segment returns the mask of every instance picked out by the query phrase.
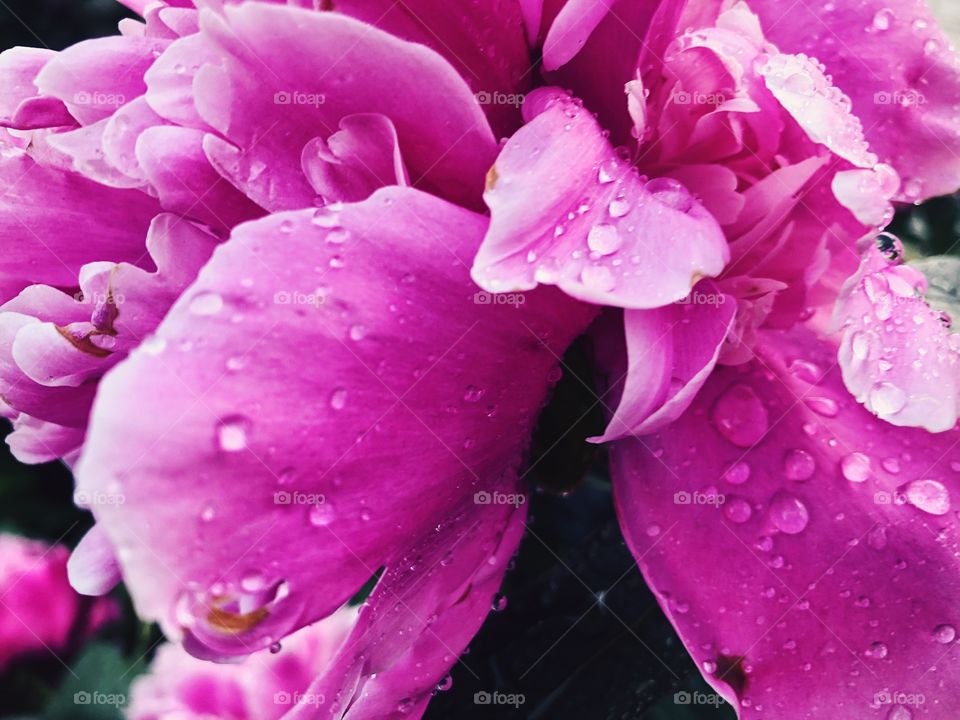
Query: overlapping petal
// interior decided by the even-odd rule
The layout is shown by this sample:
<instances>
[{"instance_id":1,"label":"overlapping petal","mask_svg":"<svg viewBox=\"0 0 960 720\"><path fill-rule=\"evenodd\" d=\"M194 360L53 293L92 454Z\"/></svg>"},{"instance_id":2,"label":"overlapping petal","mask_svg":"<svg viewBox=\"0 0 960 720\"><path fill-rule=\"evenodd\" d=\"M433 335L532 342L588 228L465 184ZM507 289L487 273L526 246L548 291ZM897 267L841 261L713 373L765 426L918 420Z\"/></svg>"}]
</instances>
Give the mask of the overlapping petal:
<instances>
[{"instance_id":1,"label":"overlapping petal","mask_svg":"<svg viewBox=\"0 0 960 720\"><path fill-rule=\"evenodd\" d=\"M489 174L485 199L491 211L490 227L474 263L474 279L485 289L497 292L531 289L539 284L556 285L571 296L589 302L629 308L650 308L669 304L686 296L701 277L718 275L729 257L726 242L715 220L678 182L663 178L648 181L616 153L593 117L568 95L546 88L528 97L525 112L531 121L509 140Z\"/></svg>"},{"instance_id":2,"label":"overlapping petal","mask_svg":"<svg viewBox=\"0 0 960 720\"><path fill-rule=\"evenodd\" d=\"M845 392L834 358L835 347L800 329L787 333L765 333L757 360L741 368L717 368L690 409L669 429L640 441L629 439L614 444L612 457L616 499L622 527L647 579L707 679L737 708L740 718L861 718L870 716L952 718L959 691L949 660L956 634L956 499L960 461L957 430L933 436L922 430L893 427L873 418ZM898 704L919 697L927 699L922 707Z\"/></svg>"},{"instance_id":3,"label":"overlapping petal","mask_svg":"<svg viewBox=\"0 0 960 720\"><path fill-rule=\"evenodd\" d=\"M98 394L90 434L77 470L79 490L92 496L112 488L125 496L123 506L94 505L93 513L114 546L141 615L160 620L171 635L184 634L193 653L216 657L247 653L327 614L353 594L378 567L390 564L478 491L515 493L516 470L532 423L547 393L549 372L568 342L588 324L596 311L549 289L513 298L513 304L494 302L471 283L467 267L488 222L482 217L412 189L387 188L360 204L278 214L237 228L162 322L155 336L105 379ZM147 401L153 410L147 415L130 412Z\"/></svg>"}]
</instances>

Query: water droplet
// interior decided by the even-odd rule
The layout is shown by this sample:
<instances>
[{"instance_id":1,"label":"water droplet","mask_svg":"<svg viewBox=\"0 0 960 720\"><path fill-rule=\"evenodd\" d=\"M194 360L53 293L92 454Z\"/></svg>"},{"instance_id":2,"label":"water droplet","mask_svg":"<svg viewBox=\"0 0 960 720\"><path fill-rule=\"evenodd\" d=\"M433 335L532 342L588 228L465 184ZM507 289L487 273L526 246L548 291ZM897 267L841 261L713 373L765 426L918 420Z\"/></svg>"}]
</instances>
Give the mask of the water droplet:
<instances>
[{"instance_id":1,"label":"water droplet","mask_svg":"<svg viewBox=\"0 0 960 720\"><path fill-rule=\"evenodd\" d=\"M208 522L212 521L215 516L215 509L212 504L208 504L204 506L201 512L200 517L203 522Z\"/></svg>"},{"instance_id":2,"label":"water droplet","mask_svg":"<svg viewBox=\"0 0 960 720\"><path fill-rule=\"evenodd\" d=\"M821 368L813 363L803 359L796 359L790 363L789 369L796 377L811 385L816 385L821 381L823 374Z\"/></svg>"},{"instance_id":3,"label":"water droplet","mask_svg":"<svg viewBox=\"0 0 960 720\"><path fill-rule=\"evenodd\" d=\"M413 708L415 704L414 700L411 698L404 698L399 701L397 708L397 710L401 715L409 714Z\"/></svg>"},{"instance_id":4,"label":"water droplet","mask_svg":"<svg viewBox=\"0 0 960 720\"><path fill-rule=\"evenodd\" d=\"M482 399L485 393L484 389L469 384L466 389L463 398L465 402L474 403Z\"/></svg>"},{"instance_id":5,"label":"water droplet","mask_svg":"<svg viewBox=\"0 0 960 720\"><path fill-rule=\"evenodd\" d=\"M659 202L678 211L686 213L692 209L695 203L693 197L681 183L671 178L662 177L653 179L646 183L645 188Z\"/></svg>"},{"instance_id":6,"label":"water droplet","mask_svg":"<svg viewBox=\"0 0 960 720\"><path fill-rule=\"evenodd\" d=\"M436 688L438 691L443 692L447 691L451 688L453 684L452 675L448 674L437 683Z\"/></svg>"},{"instance_id":7,"label":"water droplet","mask_svg":"<svg viewBox=\"0 0 960 720\"><path fill-rule=\"evenodd\" d=\"M774 526L784 533L791 534L797 534L801 532L807 527L809 520L809 513L804 503L798 498L788 493L778 492L771 500L769 508L769 517Z\"/></svg>"},{"instance_id":8,"label":"water droplet","mask_svg":"<svg viewBox=\"0 0 960 720\"><path fill-rule=\"evenodd\" d=\"M156 335L150 335L145 339L141 345L144 352L152 356L158 356L163 353L167 346L167 341L163 338Z\"/></svg>"},{"instance_id":9,"label":"water droplet","mask_svg":"<svg viewBox=\"0 0 960 720\"><path fill-rule=\"evenodd\" d=\"M953 642L956 637L956 629L951 624L941 624L934 628L933 632L933 636L936 642L943 644L948 644Z\"/></svg>"},{"instance_id":10,"label":"water droplet","mask_svg":"<svg viewBox=\"0 0 960 720\"><path fill-rule=\"evenodd\" d=\"M874 642L867 649L864 654L868 658L877 660L886 658L888 654L888 648L883 642Z\"/></svg>"},{"instance_id":11,"label":"water droplet","mask_svg":"<svg viewBox=\"0 0 960 720\"><path fill-rule=\"evenodd\" d=\"M784 473L788 479L796 481L804 481L810 478L814 473L816 469L816 463L812 455L804 450L798 449L789 450L784 459Z\"/></svg>"},{"instance_id":12,"label":"water droplet","mask_svg":"<svg viewBox=\"0 0 960 720\"><path fill-rule=\"evenodd\" d=\"M893 10L889 8L882 8L875 13L870 28L873 32L883 32L889 29L895 17Z\"/></svg>"},{"instance_id":13,"label":"water droplet","mask_svg":"<svg viewBox=\"0 0 960 720\"><path fill-rule=\"evenodd\" d=\"M888 472L892 474L898 474L901 470L901 465L899 459L895 457L887 457L882 462L882 467Z\"/></svg>"},{"instance_id":14,"label":"water droplet","mask_svg":"<svg viewBox=\"0 0 960 720\"><path fill-rule=\"evenodd\" d=\"M944 515L949 511L950 507L949 493L946 487L938 481L930 479L921 479L910 482L903 490L908 502L924 512L935 515Z\"/></svg>"},{"instance_id":15,"label":"water droplet","mask_svg":"<svg viewBox=\"0 0 960 720\"><path fill-rule=\"evenodd\" d=\"M269 646L269 652L272 654L278 654L282 650L282 646L280 642L275 642Z\"/></svg>"},{"instance_id":16,"label":"water droplet","mask_svg":"<svg viewBox=\"0 0 960 720\"><path fill-rule=\"evenodd\" d=\"M631 209L631 202L621 195L612 200L608 207L608 212L611 217L616 218L624 217Z\"/></svg>"},{"instance_id":17,"label":"water droplet","mask_svg":"<svg viewBox=\"0 0 960 720\"><path fill-rule=\"evenodd\" d=\"M723 479L732 484L737 485L743 484L749 479L751 471L750 467L745 461L738 461L729 467L723 475Z\"/></svg>"},{"instance_id":18,"label":"water droplet","mask_svg":"<svg viewBox=\"0 0 960 720\"><path fill-rule=\"evenodd\" d=\"M190 303L189 310L192 314L200 316L209 316L217 314L223 307L223 299L218 293L212 292L201 292L194 297Z\"/></svg>"},{"instance_id":19,"label":"water droplet","mask_svg":"<svg viewBox=\"0 0 960 720\"><path fill-rule=\"evenodd\" d=\"M336 514L332 505L325 502L314 504L310 509L309 514L309 520L310 524L316 527L327 527L335 520Z\"/></svg>"},{"instance_id":20,"label":"water droplet","mask_svg":"<svg viewBox=\"0 0 960 720\"><path fill-rule=\"evenodd\" d=\"M840 465L842 476L851 482L862 483L871 477L871 462L869 457L862 453L858 452L853 452L842 458Z\"/></svg>"},{"instance_id":21,"label":"water droplet","mask_svg":"<svg viewBox=\"0 0 960 720\"><path fill-rule=\"evenodd\" d=\"M361 341L366 337L367 333L367 329L362 325L357 324L352 326L349 330L349 336L351 340L356 341Z\"/></svg>"},{"instance_id":22,"label":"water droplet","mask_svg":"<svg viewBox=\"0 0 960 720\"><path fill-rule=\"evenodd\" d=\"M292 220L286 219L280 223L279 228L281 232L285 234L289 234L293 232L294 228L294 224Z\"/></svg>"},{"instance_id":23,"label":"water droplet","mask_svg":"<svg viewBox=\"0 0 960 720\"><path fill-rule=\"evenodd\" d=\"M727 498L723 506L726 517L733 522L740 524L747 522L750 518L752 514L752 509L747 501L741 498L735 497L731 498Z\"/></svg>"},{"instance_id":24,"label":"water droplet","mask_svg":"<svg viewBox=\"0 0 960 720\"><path fill-rule=\"evenodd\" d=\"M769 428L769 421L767 409L751 387L738 383L730 387L718 398L711 411L711 419L720 434L730 442L739 447L751 447L763 437Z\"/></svg>"},{"instance_id":25,"label":"water droplet","mask_svg":"<svg viewBox=\"0 0 960 720\"><path fill-rule=\"evenodd\" d=\"M330 405L335 410L341 410L346 406L347 392L346 388L337 388L332 393L330 397Z\"/></svg>"},{"instance_id":26,"label":"water droplet","mask_svg":"<svg viewBox=\"0 0 960 720\"><path fill-rule=\"evenodd\" d=\"M907 397L903 390L891 383L884 382L876 385L872 388L869 394L870 406L874 413L882 417L894 414L903 409L907 401Z\"/></svg>"},{"instance_id":27,"label":"water droplet","mask_svg":"<svg viewBox=\"0 0 960 720\"><path fill-rule=\"evenodd\" d=\"M604 266L600 266L588 265L581 270L581 280L586 287L601 292L607 292L611 290L615 287L615 278L611 270Z\"/></svg>"},{"instance_id":28,"label":"water droplet","mask_svg":"<svg viewBox=\"0 0 960 720\"><path fill-rule=\"evenodd\" d=\"M588 248L602 256L610 255L616 252L622 246L622 238L616 227L610 224L599 224L591 228L587 237Z\"/></svg>"},{"instance_id":29,"label":"water droplet","mask_svg":"<svg viewBox=\"0 0 960 720\"><path fill-rule=\"evenodd\" d=\"M913 714L908 708L902 705L897 705L891 710L887 716L887 720L912 720Z\"/></svg>"},{"instance_id":30,"label":"water droplet","mask_svg":"<svg viewBox=\"0 0 960 720\"><path fill-rule=\"evenodd\" d=\"M220 450L227 452L238 452L244 450L247 446L251 423L249 419L241 415L234 415L222 419L218 425L216 433L217 444Z\"/></svg>"},{"instance_id":31,"label":"water droplet","mask_svg":"<svg viewBox=\"0 0 960 720\"><path fill-rule=\"evenodd\" d=\"M805 404L813 411L822 417L833 418L837 416L839 412L839 408L837 402L831 398L818 396L805 398Z\"/></svg>"},{"instance_id":32,"label":"water droplet","mask_svg":"<svg viewBox=\"0 0 960 720\"><path fill-rule=\"evenodd\" d=\"M494 596L491 607L493 611L499 612L505 610L507 606L508 602L507 598L503 593L498 593Z\"/></svg>"}]
</instances>

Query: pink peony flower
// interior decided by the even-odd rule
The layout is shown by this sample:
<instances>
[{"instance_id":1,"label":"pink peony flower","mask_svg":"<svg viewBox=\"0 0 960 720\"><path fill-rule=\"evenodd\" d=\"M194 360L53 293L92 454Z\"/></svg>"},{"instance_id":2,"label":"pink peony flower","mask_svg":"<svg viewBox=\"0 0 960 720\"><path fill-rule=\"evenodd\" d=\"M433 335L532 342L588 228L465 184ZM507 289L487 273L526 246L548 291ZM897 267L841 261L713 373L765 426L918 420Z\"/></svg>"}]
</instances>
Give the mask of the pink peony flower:
<instances>
[{"instance_id":1,"label":"pink peony flower","mask_svg":"<svg viewBox=\"0 0 960 720\"><path fill-rule=\"evenodd\" d=\"M84 607L83 598L70 587L67 574L68 549L60 545L50 546L9 534L0 534L0 671L6 670L17 658L28 654L57 656L68 649L69 642L84 638L116 615L116 608L110 600L98 600L88 607Z\"/></svg>"},{"instance_id":2,"label":"pink peony flower","mask_svg":"<svg viewBox=\"0 0 960 720\"><path fill-rule=\"evenodd\" d=\"M83 592L102 592L123 576L139 611L198 657L221 660L255 652L333 612L378 570L385 570L343 648L306 691L335 700L321 709L301 702L290 717L416 718L486 615L525 525L524 462L528 439L566 347L591 327L609 427L615 499L626 539L705 678L747 718L866 717L897 692L926 697L926 717L951 718L960 682L943 663L955 639L958 434L957 338L924 300L925 282L884 229L897 202L915 202L960 188L960 62L919 0L849 0L817 7L764 0L480 1L462 7L433 1L206 2L130 2L145 20L58 53L16 47L0 55L3 78L0 224L10 250L0 262L0 406L16 427L9 443L22 461L76 461L77 497L99 523L74 554L70 575Z\"/></svg>"},{"instance_id":3,"label":"pink peony flower","mask_svg":"<svg viewBox=\"0 0 960 720\"><path fill-rule=\"evenodd\" d=\"M126 716L131 720L149 720L221 718L235 720L273 720L281 717L298 701L321 709L327 702L327 697L306 694L310 683L330 662L355 621L356 611L344 608L318 624L301 629L284 640L281 648L274 647L272 651L260 651L235 664L214 664L191 657L179 645L165 644L160 647L147 673L134 681Z\"/></svg>"}]
</instances>

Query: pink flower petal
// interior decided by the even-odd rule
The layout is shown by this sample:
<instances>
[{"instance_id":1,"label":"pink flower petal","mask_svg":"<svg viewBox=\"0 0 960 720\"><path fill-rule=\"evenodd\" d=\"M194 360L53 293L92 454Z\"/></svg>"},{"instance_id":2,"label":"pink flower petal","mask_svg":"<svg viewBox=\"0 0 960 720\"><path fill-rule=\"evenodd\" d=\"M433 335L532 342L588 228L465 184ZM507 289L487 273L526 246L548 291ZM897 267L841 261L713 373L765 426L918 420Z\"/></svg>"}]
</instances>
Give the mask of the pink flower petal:
<instances>
[{"instance_id":1,"label":"pink flower petal","mask_svg":"<svg viewBox=\"0 0 960 720\"><path fill-rule=\"evenodd\" d=\"M914 201L955 191L960 184L960 142L952 129L957 121L957 105L960 100L960 64L946 36L940 31L925 3L914 0L865 0L853 3L838 2L824 6L801 2L786 7L778 0L750 0L750 7L760 15L766 36L782 50L817 57L837 86L851 98L854 113L862 119L872 151L895 168L904 180L899 198Z\"/></svg>"},{"instance_id":2,"label":"pink flower petal","mask_svg":"<svg viewBox=\"0 0 960 720\"><path fill-rule=\"evenodd\" d=\"M90 432L77 472L79 490L91 495L118 484L125 504L93 506L94 514L115 547L140 614L159 619L174 637L186 630L191 651L211 658L247 653L329 613L358 589L378 567L392 563L455 508L479 491L509 483L547 389L557 356L590 321L596 311L549 290L513 298L513 304L494 302L471 283L467 268L488 221L482 217L412 189L384 188L361 204L277 214L237 228L162 322L154 339L113 370L99 389ZM151 413L132 412L149 401ZM164 452L152 452L160 437ZM291 542L303 550L291 555Z\"/></svg>"},{"instance_id":3,"label":"pink flower petal","mask_svg":"<svg viewBox=\"0 0 960 720\"><path fill-rule=\"evenodd\" d=\"M595 441L607 442L634 435L646 434L662 429L683 414L716 365L724 342L731 328L736 310L736 300L718 290L713 283L705 281L698 284L685 300L666 307L649 310L627 310L624 314L624 329L628 366L621 398L603 436Z\"/></svg>"},{"instance_id":4,"label":"pink flower petal","mask_svg":"<svg viewBox=\"0 0 960 720\"><path fill-rule=\"evenodd\" d=\"M923 298L928 286L922 272L902 264L902 246L892 237L883 233L866 253L856 274L844 285L836 307L836 319L843 331L839 360L847 388L866 408L887 422L900 426L922 427L931 432L942 432L955 427L960 410L960 337L949 330L950 318L930 307Z\"/></svg>"},{"instance_id":5,"label":"pink flower petal","mask_svg":"<svg viewBox=\"0 0 960 720\"><path fill-rule=\"evenodd\" d=\"M948 658L958 625L955 568L957 517L949 510L960 491L954 467L960 467L958 430L937 436L918 430L894 428L868 415L845 391L833 360L833 347L800 329L790 334L768 333L759 347L760 359L741 368L717 368L685 415L666 431L640 440L626 439L613 446L612 462L619 518L645 577L706 678L737 709L739 718L909 718L916 709L890 705L892 697L925 696L922 715L937 720L952 718L959 684Z\"/></svg>"},{"instance_id":6,"label":"pink flower petal","mask_svg":"<svg viewBox=\"0 0 960 720\"><path fill-rule=\"evenodd\" d=\"M491 226L474 263L473 277L482 287L494 292L528 290L540 284L554 284L573 297L593 303L640 309L662 306L685 297L700 277L719 275L728 257L726 242L715 220L678 182L664 178L646 181L615 153L592 116L564 94L542 89L529 97L524 111L536 116L509 140L489 175L485 198L491 210Z\"/></svg>"},{"instance_id":7,"label":"pink flower petal","mask_svg":"<svg viewBox=\"0 0 960 720\"><path fill-rule=\"evenodd\" d=\"M304 172L316 193L328 202L353 202L365 199L377 189L387 185L409 185L395 129L389 118L380 114L359 114L345 117L340 122L340 130L325 140L316 138L307 143L303 150L302 163Z\"/></svg>"}]
</instances>

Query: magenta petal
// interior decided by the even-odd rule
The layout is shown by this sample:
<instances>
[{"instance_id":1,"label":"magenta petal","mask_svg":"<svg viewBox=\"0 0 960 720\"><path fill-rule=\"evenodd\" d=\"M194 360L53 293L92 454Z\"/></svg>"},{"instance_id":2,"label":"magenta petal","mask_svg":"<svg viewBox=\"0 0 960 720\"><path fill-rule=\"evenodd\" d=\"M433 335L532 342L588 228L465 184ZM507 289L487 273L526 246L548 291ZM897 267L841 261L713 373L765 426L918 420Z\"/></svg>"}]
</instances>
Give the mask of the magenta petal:
<instances>
[{"instance_id":1,"label":"magenta petal","mask_svg":"<svg viewBox=\"0 0 960 720\"><path fill-rule=\"evenodd\" d=\"M76 123L62 102L55 98L41 98L37 87L34 83L39 71L57 54L50 50L35 48L15 47L0 53L0 125L22 129L71 125Z\"/></svg>"},{"instance_id":2,"label":"magenta petal","mask_svg":"<svg viewBox=\"0 0 960 720\"><path fill-rule=\"evenodd\" d=\"M119 190L102 186L73 173L67 173L39 165L24 154L12 151L0 159L0 234L4 239L4 252L0 260L0 300L5 300L30 283L43 283L63 287L74 286L81 266L88 262L106 259L135 262L144 260L144 239L149 222L159 209L155 200L135 190Z\"/></svg>"},{"instance_id":3,"label":"magenta petal","mask_svg":"<svg viewBox=\"0 0 960 720\"><path fill-rule=\"evenodd\" d=\"M154 336L102 381L77 475L79 492L123 492L124 504L93 506L98 521L115 547L140 615L159 619L170 634L186 634L191 650L209 657L245 654L331 612L369 579L372 570L389 564L475 492L510 482L545 394L556 358L596 312L552 290L531 293L511 305L487 302L469 279L468 267L488 220L416 190L392 187L379 191L362 204L277 214L236 228L162 322ZM135 411L149 401L151 413Z\"/></svg>"},{"instance_id":4,"label":"magenta petal","mask_svg":"<svg viewBox=\"0 0 960 720\"><path fill-rule=\"evenodd\" d=\"M112 546L96 524L86 534L71 554L67 564L67 571L71 586L82 595L99 596L108 592L121 580L120 571Z\"/></svg>"},{"instance_id":5,"label":"magenta petal","mask_svg":"<svg viewBox=\"0 0 960 720\"><path fill-rule=\"evenodd\" d=\"M805 53L823 63L834 84L851 98L854 113L862 119L871 149L896 169L904 181L900 198L915 201L955 191L960 184L960 141L952 129L956 123L956 108L960 98L960 62L924 2L917 0L862 0L858 2L838 2L824 6L801 2L786 6L779 0L751 0L750 7L760 15L766 37L785 52Z\"/></svg>"},{"instance_id":6,"label":"magenta petal","mask_svg":"<svg viewBox=\"0 0 960 720\"><path fill-rule=\"evenodd\" d=\"M924 695L923 717L946 720L954 717L960 682L949 656L958 625L956 564L957 524L954 493L960 493L955 467L960 467L960 430L934 436L919 430L896 428L875 419L847 395L833 360L833 347L798 329L791 334L765 334L756 360L740 368L718 367L688 411L669 429L640 441L629 439L614 444L612 462L618 512L624 532L644 574L707 680L737 708L740 719L787 718L794 720L825 718L910 717L885 704L896 693Z\"/></svg>"},{"instance_id":7,"label":"magenta petal","mask_svg":"<svg viewBox=\"0 0 960 720\"><path fill-rule=\"evenodd\" d=\"M616 0L568 0L554 20L546 36L543 48L543 56L544 68L549 71L554 70L570 61L586 43L589 37L610 10Z\"/></svg>"},{"instance_id":8,"label":"magenta petal","mask_svg":"<svg viewBox=\"0 0 960 720\"><path fill-rule=\"evenodd\" d=\"M342 15L253 2L225 8L225 15L203 14L201 34L217 64L202 64L193 81L198 113L242 153L245 176L259 176L269 166L269 177L279 187L267 209L290 209L285 190L299 183L304 193L310 191L301 169L301 151L306 143L319 135L334 133L343 117L359 113L381 113L392 120L414 185L459 203L479 208L484 174L492 163L496 149L490 126L469 87L445 60L426 47L398 39L382 31Z\"/></svg>"},{"instance_id":9,"label":"magenta petal","mask_svg":"<svg viewBox=\"0 0 960 720\"><path fill-rule=\"evenodd\" d=\"M307 143L303 150L302 163L304 172L316 193L328 202L338 201L349 202L364 200L378 188L388 185L409 185L395 129L389 118L380 114L359 114L346 117L340 121L340 130L325 140L316 138Z\"/></svg>"},{"instance_id":10,"label":"magenta petal","mask_svg":"<svg viewBox=\"0 0 960 720\"><path fill-rule=\"evenodd\" d=\"M172 126L159 125L145 129L136 140L136 158L145 176L157 193L160 203L165 209L204 223L223 234L237 224L264 215L263 210L240 192L215 169L204 150L205 133L199 130Z\"/></svg>"},{"instance_id":11,"label":"magenta petal","mask_svg":"<svg viewBox=\"0 0 960 720\"><path fill-rule=\"evenodd\" d=\"M839 360L847 388L869 410L887 422L901 426L923 427L932 433L953 429L960 413L960 336L949 330L950 318L930 307L924 299L928 284L920 271L902 263L902 248L899 242L884 233L866 253L856 274L845 283L836 307L836 319L843 329Z\"/></svg>"},{"instance_id":12,"label":"magenta petal","mask_svg":"<svg viewBox=\"0 0 960 720\"><path fill-rule=\"evenodd\" d=\"M341 708L347 708L343 720L380 720L384 718L419 718L431 696L461 654L491 610L507 566L525 530L526 507L494 504L478 505L470 500L423 538L407 554L388 569L359 614L358 622L331 667L311 688L312 692L337 699L329 717L337 717ZM315 709L300 707L289 720L313 718ZM513 495L518 504L526 499L521 495Z\"/></svg>"},{"instance_id":13,"label":"magenta petal","mask_svg":"<svg viewBox=\"0 0 960 720\"><path fill-rule=\"evenodd\" d=\"M485 199L491 210L491 224L474 264L473 276L479 285L492 292L527 290L542 284L556 285L571 296L589 302L639 309L663 306L685 297L701 277L719 275L729 255L726 241L716 221L677 181L664 178L647 181L616 154L594 118L563 93L542 89L528 96L525 113L536 116L508 141L489 174Z\"/></svg>"},{"instance_id":14,"label":"magenta petal","mask_svg":"<svg viewBox=\"0 0 960 720\"><path fill-rule=\"evenodd\" d=\"M628 368L620 401L604 435L596 440L606 442L630 436L650 433L661 429L683 414L716 365L722 348L734 321L737 305L733 297L723 293L711 282L705 281L699 284L683 302L651 310L628 310L624 312L624 323Z\"/></svg>"},{"instance_id":15,"label":"magenta petal","mask_svg":"<svg viewBox=\"0 0 960 720\"><path fill-rule=\"evenodd\" d=\"M144 37L111 36L84 41L61 51L44 66L35 80L41 94L60 99L79 122L86 125L108 117L120 107L142 95L147 88L142 77L166 42Z\"/></svg>"}]
</instances>

